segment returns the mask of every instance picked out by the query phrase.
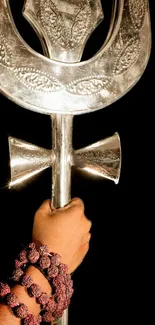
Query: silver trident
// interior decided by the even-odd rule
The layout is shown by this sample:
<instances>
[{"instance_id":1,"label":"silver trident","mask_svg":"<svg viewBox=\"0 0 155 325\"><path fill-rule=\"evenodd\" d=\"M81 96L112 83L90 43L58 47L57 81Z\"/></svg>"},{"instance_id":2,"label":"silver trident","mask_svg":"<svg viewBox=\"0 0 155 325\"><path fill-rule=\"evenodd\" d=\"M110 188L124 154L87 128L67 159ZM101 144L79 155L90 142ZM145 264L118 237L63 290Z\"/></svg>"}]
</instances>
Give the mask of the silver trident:
<instances>
[{"instance_id":1,"label":"silver trident","mask_svg":"<svg viewBox=\"0 0 155 325\"><path fill-rule=\"evenodd\" d=\"M46 168L52 165L52 202L57 208L64 205L70 200L71 179L71 166L75 165L79 168L96 175L112 180L117 184L119 180L121 167L121 149L119 135L115 134L111 137L79 150L74 151L72 147L72 124L74 115L92 112L106 107L122 97L137 83L144 71L149 59L151 47L151 31L148 0L113 0L113 8L110 27L106 40L98 52L89 60L80 62L85 45L92 32L103 19L103 12L100 0L27 0L24 5L23 14L36 31L41 41L45 57L37 53L26 44L17 31L12 16L8 0L0 0L0 88L3 94L20 106L33 111L50 115L52 122L52 151L42 149L14 138L9 138L11 161L11 181L10 186L14 186L25 181ZM63 325L68 325L68 314L67 310L59 323Z\"/></svg>"}]
</instances>

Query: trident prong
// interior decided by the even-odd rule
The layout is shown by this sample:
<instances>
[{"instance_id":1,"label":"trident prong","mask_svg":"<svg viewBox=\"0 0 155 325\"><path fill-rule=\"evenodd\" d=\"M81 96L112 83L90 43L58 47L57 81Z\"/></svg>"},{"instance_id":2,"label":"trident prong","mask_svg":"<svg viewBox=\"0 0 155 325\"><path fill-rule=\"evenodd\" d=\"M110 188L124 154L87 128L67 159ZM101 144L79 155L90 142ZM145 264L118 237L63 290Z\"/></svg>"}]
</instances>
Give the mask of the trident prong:
<instances>
[{"instance_id":1,"label":"trident prong","mask_svg":"<svg viewBox=\"0 0 155 325\"><path fill-rule=\"evenodd\" d=\"M24 41L19 34L14 24L9 5L9 0L0 0L0 88L2 93L19 105L27 109L46 114L69 114L74 115L92 112L106 107L119 99L127 93L140 79L147 65L150 56L151 44L151 27L148 0L115 0L118 10L113 10L116 14L112 20L112 27L106 41L105 46L101 47L97 54L87 61L74 63L55 61L51 58L50 60L31 49ZM48 13L50 19L52 10L51 6L57 2L62 4L69 3L69 0L44 0L35 0L36 4L42 3L42 17ZM55 42L62 38L58 26L59 20L55 19L56 28L53 27L53 19L48 20L48 31L56 31ZM89 20L98 24L98 20L94 20L93 3L99 3L98 1L92 0L78 0L78 3L86 3L92 14ZM74 28L74 36L75 40L79 34L80 28L78 28L80 19L77 19ZM77 13L73 12L71 21L74 25ZM83 44L83 38L78 38L78 48ZM86 23L85 28L86 35L90 34L89 29ZM34 19L40 17L40 9ZM47 3L51 3L50 8L47 7ZM61 48L62 54L65 48ZM90 16L88 14L87 23ZM27 3L33 3L31 0Z\"/></svg>"},{"instance_id":2,"label":"trident prong","mask_svg":"<svg viewBox=\"0 0 155 325\"><path fill-rule=\"evenodd\" d=\"M71 165L76 164L79 168L99 174L118 183L120 174L121 160L121 151L119 138L117 134L110 138L73 153L72 144L72 130L73 116L102 109L119 99L131 89L141 77L146 67L150 55L151 41L151 30L148 0L114 0L114 13L109 33L106 41L96 55L87 61L79 62L87 39L103 17L103 13L100 0L30 0L25 2L24 15L37 31L43 46L44 53L50 58L46 58L32 50L23 40L16 29L14 23L9 5L9 0L0 0L0 89L11 100L27 109L42 113L51 115L52 123L52 152L46 152L47 162L36 160L36 151L44 153L43 149L30 148L34 151L34 164L25 157L23 166L30 167L29 171L31 176L52 164L52 202L57 207L62 206L70 200L71 174ZM68 325L67 309L60 322L61 325ZM16 179L11 181L17 183L18 170L13 165L12 175L16 173ZM23 180L29 176L26 170L26 175L22 174ZM17 167L20 163L16 158ZM10 153L13 147L10 143ZM16 141L12 140L15 148Z\"/></svg>"},{"instance_id":3,"label":"trident prong","mask_svg":"<svg viewBox=\"0 0 155 325\"><path fill-rule=\"evenodd\" d=\"M104 16L100 0L78 0L74 1L40 0L38 1L34 0L28 1L26 0L23 11L24 16L32 26L36 30L42 44L43 49L46 56L58 61L65 62L76 62L80 61L87 40L93 31L102 20Z\"/></svg>"}]
</instances>

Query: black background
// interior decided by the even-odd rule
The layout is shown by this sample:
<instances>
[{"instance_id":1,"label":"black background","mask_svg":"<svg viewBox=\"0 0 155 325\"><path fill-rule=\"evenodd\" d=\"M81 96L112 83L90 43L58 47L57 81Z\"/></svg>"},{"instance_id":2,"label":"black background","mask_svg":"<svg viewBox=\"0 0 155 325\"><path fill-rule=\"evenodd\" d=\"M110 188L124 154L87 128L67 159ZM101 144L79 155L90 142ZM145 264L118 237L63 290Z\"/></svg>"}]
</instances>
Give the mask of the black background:
<instances>
[{"instance_id":1,"label":"black background","mask_svg":"<svg viewBox=\"0 0 155 325\"><path fill-rule=\"evenodd\" d=\"M149 207L150 203L146 198L150 191L150 186L147 181L152 175L152 158L149 150L151 123L151 112L153 108L154 91L153 86L153 54L154 50L153 43L150 59L146 69L140 80L131 91L122 98L107 108L96 112L74 117L73 142L73 147L77 149L112 135L117 131L120 135L122 148L122 170L119 184L94 178L90 179L73 170L72 177L72 197L77 196L85 202L85 212L88 218L93 221L90 249L82 264L73 275L75 291L70 308L70 324L76 325L89 324L110 324L116 320L123 324L133 320L138 320L143 314L140 301L143 294L143 282L144 257L146 249L147 233L146 221L149 215ZM7 185L10 178L8 142L9 135L46 148L51 148L51 126L49 117L26 110L16 105L0 95L0 220L0 243L1 251L0 274L2 279L9 275L13 260L21 247L31 240L31 233L33 221L33 215L44 199L50 198L51 188L51 169L47 170L26 187L19 190L9 190ZM17 27L23 37L32 48L42 53L40 44L34 32L21 15L23 1L10 1L12 10ZM92 36L87 44L84 54L83 59L90 57L99 49L103 42L100 31L104 24L105 36L108 22L108 15L110 3L103 1L103 7L107 17ZM150 2L152 29L153 36L153 1Z\"/></svg>"}]
</instances>

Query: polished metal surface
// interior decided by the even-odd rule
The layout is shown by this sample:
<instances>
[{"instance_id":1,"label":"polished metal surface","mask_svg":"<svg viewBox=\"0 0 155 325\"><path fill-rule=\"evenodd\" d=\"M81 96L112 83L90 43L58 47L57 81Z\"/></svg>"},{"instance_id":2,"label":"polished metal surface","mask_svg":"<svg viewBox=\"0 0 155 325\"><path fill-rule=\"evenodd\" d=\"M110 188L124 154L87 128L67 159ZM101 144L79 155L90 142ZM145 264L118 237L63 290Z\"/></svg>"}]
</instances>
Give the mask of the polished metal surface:
<instances>
[{"instance_id":1,"label":"polished metal surface","mask_svg":"<svg viewBox=\"0 0 155 325\"><path fill-rule=\"evenodd\" d=\"M87 113L101 109L113 103L127 93L141 77L149 60L151 45L151 31L148 0L114 0L113 12L110 29L106 39L99 51L89 60L79 63L87 40L92 32L103 19L103 12L100 0L26 0L23 12L25 17L35 29L41 41L44 52L47 58L31 49L20 36L16 28L10 11L9 0L0 0L0 90L10 99L21 106L39 113L50 114L52 121L52 151L42 149L35 146L21 143L19 140L10 138L11 170L11 186L22 184L32 176L52 165L52 200L56 207L62 206L70 200L71 178L71 166L74 165L82 170L111 180L118 184L121 167L121 149L119 136L117 133L109 138L74 152L72 148L72 129L73 115ZM58 324L63 325L68 325L68 309Z\"/></svg>"},{"instance_id":2,"label":"polished metal surface","mask_svg":"<svg viewBox=\"0 0 155 325\"><path fill-rule=\"evenodd\" d=\"M118 133L115 134L115 135L106 139L97 142L92 145L79 150L76 150L73 156L73 161L74 165L81 169L83 171L85 171L93 175L103 177L107 179L109 179L113 181L117 184L118 183L120 178L121 164L121 150L120 139Z\"/></svg>"},{"instance_id":3,"label":"polished metal surface","mask_svg":"<svg viewBox=\"0 0 155 325\"><path fill-rule=\"evenodd\" d=\"M24 17L27 19L37 32L41 41L44 52L46 56L58 61L65 62L76 62L80 61L87 40L94 29L103 19L103 13L100 0L65 0L38 0L26 0L23 12Z\"/></svg>"},{"instance_id":4,"label":"polished metal surface","mask_svg":"<svg viewBox=\"0 0 155 325\"><path fill-rule=\"evenodd\" d=\"M0 89L7 97L19 105L34 111L47 114L55 113L70 114L79 114L91 112L105 107L113 103L127 93L141 77L145 69L149 59L151 46L151 30L148 0L118 0L118 15L116 15L113 31L106 45L102 47L96 55L87 61L76 63L63 63L46 58L33 50L27 45L19 34L14 24L10 9L8 0L0 0ZM52 14L56 5L58 13L60 9L59 3L62 2L62 9L67 7L68 1L51 1L49 6L49 0L41 1L43 7L41 15L47 19L46 15ZM86 1L82 0L77 2L71 1L68 7L74 11L76 7L75 3L81 4L85 4L85 8L89 7L92 8L95 0ZM56 37L59 41L59 19L51 20L50 30L55 26ZM77 30L78 23L74 20ZM28 2L32 5L32 0ZM84 43L80 39L80 44ZM91 31L89 29L88 36ZM83 29L82 25L81 34Z\"/></svg>"},{"instance_id":5,"label":"polished metal surface","mask_svg":"<svg viewBox=\"0 0 155 325\"><path fill-rule=\"evenodd\" d=\"M65 205L70 200L71 182L71 168L72 166L79 169L83 172L98 177L102 177L106 179L109 179L117 184L119 182L121 169L121 149L120 138L117 132L111 137L99 141L87 147L75 151L72 147L72 116L68 115L69 116L58 116L53 116L52 123L53 137L52 135L53 150L49 150L38 147L18 139L10 137L9 140L11 167L11 178L10 187L16 187L25 184L26 180L30 180L31 177L36 175L43 170L52 166L52 201L55 206L60 207ZM66 127L68 128L66 132Z\"/></svg>"},{"instance_id":6,"label":"polished metal surface","mask_svg":"<svg viewBox=\"0 0 155 325\"><path fill-rule=\"evenodd\" d=\"M53 162L55 158L54 152L28 143L15 138L9 137L9 145L10 159L11 177L11 181L8 187L12 187L21 186L27 182L25 181L30 181L30 179L47 168L50 167Z\"/></svg>"},{"instance_id":7,"label":"polished metal surface","mask_svg":"<svg viewBox=\"0 0 155 325\"><path fill-rule=\"evenodd\" d=\"M52 201L55 207L62 207L69 202L71 193L71 169L72 145L72 130L73 116L67 115L54 114L51 116L52 122L52 147L56 158L53 163L52 168Z\"/></svg>"}]
</instances>

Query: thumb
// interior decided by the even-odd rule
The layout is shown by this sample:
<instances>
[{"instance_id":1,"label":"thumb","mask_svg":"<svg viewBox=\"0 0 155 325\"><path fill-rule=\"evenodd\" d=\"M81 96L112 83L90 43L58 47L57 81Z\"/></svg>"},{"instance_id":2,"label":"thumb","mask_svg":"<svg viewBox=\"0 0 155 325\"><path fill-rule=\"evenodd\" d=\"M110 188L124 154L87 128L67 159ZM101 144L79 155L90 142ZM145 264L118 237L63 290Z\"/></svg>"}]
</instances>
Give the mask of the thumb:
<instances>
[{"instance_id":1,"label":"thumb","mask_svg":"<svg viewBox=\"0 0 155 325\"><path fill-rule=\"evenodd\" d=\"M52 203L50 199L48 199L44 201L41 205L38 210L38 212L41 212L47 214L51 214L52 211L53 213L56 209Z\"/></svg>"}]
</instances>

